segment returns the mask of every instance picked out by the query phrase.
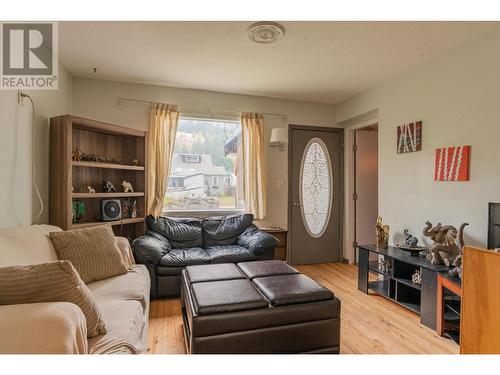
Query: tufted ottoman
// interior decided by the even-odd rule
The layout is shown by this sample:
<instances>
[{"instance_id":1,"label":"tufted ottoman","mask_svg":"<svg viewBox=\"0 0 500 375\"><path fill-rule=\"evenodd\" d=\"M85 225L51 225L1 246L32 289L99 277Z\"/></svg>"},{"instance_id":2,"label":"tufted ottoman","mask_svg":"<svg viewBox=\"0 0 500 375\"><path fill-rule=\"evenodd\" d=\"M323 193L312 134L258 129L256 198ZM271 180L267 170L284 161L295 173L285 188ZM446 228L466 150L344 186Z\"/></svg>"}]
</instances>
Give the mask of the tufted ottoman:
<instances>
[{"instance_id":1,"label":"tufted ottoman","mask_svg":"<svg viewBox=\"0 0 500 375\"><path fill-rule=\"evenodd\" d=\"M221 264L190 266L183 270L181 278L181 302L186 345L188 353L339 353L340 343L340 301L328 290L282 261L271 260L232 264Z\"/></svg>"}]
</instances>

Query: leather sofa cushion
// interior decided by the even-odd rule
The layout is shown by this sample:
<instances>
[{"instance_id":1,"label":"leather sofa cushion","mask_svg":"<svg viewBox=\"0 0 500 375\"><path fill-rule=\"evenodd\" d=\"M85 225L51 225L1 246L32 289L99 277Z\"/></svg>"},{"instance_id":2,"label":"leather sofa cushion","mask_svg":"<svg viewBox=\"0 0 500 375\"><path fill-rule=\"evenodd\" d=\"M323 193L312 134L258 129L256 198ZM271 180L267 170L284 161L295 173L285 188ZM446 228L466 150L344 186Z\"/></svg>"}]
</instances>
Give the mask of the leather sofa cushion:
<instances>
[{"instance_id":1,"label":"leather sofa cushion","mask_svg":"<svg viewBox=\"0 0 500 375\"><path fill-rule=\"evenodd\" d=\"M192 248L178 249L173 249L162 257L159 262L159 266L170 267L168 266L176 267L210 263L210 259L207 253L204 249L197 247Z\"/></svg>"},{"instance_id":2,"label":"leather sofa cushion","mask_svg":"<svg viewBox=\"0 0 500 375\"><path fill-rule=\"evenodd\" d=\"M175 218L161 217L155 218L152 216L146 216L146 223L149 230L159 233L166 238L174 249L196 247L203 247L202 224L201 220L192 218Z\"/></svg>"},{"instance_id":3,"label":"leather sofa cushion","mask_svg":"<svg viewBox=\"0 0 500 375\"><path fill-rule=\"evenodd\" d=\"M210 246L205 249L207 253L211 263L233 263L251 261L257 259L257 256L250 250L241 246L237 245L233 245L229 246Z\"/></svg>"},{"instance_id":4,"label":"leather sofa cushion","mask_svg":"<svg viewBox=\"0 0 500 375\"><path fill-rule=\"evenodd\" d=\"M251 279L258 277L283 275L290 274L298 274L299 272L294 268L290 266L286 263L282 261L276 260L270 260L266 261L252 262L240 263L236 264L246 276Z\"/></svg>"},{"instance_id":5,"label":"leather sofa cushion","mask_svg":"<svg viewBox=\"0 0 500 375\"><path fill-rule=\"evenodd\" d=\"M213 281L229 280L234 279L244 279L245 277L242 273L238 267L231 263L227 263L225 264L212 265L190 266L186 267L186 271L187 278L190 283Z\"/></svg>"},{"instance_id":6,"label":"leather sofa cushion","mask_svg":"<svg viewBox=\"0 0 500 375\"><path fill-rule=\"evenodd\" d=\"M239 279L235 280L230 280L207 282L202 282L191 284L191 292L195 313L198 315L229 312L254 309L264 308L268 307L268 303L262 295L256 289L248 279Z\"/></svg>"},{"instance_id":7,"label":"leather sofa cushion","mask_svg":"<svg viewBox=\"0 0 500 375\"><path fill-rule=\"evenodd\" d=\"M303 274L292 274L290 275L285 275L266 277L254 278L253 282L258 289L262 292L272 305L276 306L332 299L335 295L330 291Z\"/></svg>"},{"instance_id":8,"label":"leather sofa cushion","mask_svg":"<svg viewBox=\"0 0 500 375\"><path fill-rule=\"evenodd\" d=\"M252 214L245 214L241 215L236 215L206 218L202 221L203 229L203 238L205 247L221 245L231 245L235 244L239 236L252 224L254 217Z\"/></svg>"}]
</instances>

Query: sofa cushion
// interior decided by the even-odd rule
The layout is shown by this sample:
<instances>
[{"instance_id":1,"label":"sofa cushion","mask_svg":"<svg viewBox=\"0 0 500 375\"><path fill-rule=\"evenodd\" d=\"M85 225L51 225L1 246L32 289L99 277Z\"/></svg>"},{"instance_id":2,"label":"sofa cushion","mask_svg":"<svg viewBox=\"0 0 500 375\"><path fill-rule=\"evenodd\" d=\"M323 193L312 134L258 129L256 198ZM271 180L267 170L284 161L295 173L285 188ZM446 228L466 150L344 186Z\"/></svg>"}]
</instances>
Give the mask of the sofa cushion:
<instances>
[{"instance_id":1,"label":"sofa cushion","mask_svg":"<svg viewBox=\"0 0 500 375\"><path fill-rule=\"evenodd\" d=\"M244 262L251 261L257 259L256 255L250 250L241 246L237 245L232 245L230 246L210 246L205 249L207 253L211 263L231 263Z\"/></svg>"},{"instance_id":2,"label":"sofa cushion","mask_svg":"<svg viewBox=\"0 0 500 375\"><path fill-rule=\"evenodd\" d=\"M159 262L160 266L168 267L170 266L175 267L209 263L210 259L205 250L201 248L197 247L192 248L178 249L173 249L162 257Z\"/></svg>"},{"instance_id":3,"label":"sofa cushion","mask_svg":"<svg viewBox=\"0 0 500 375\"><path fill-rule=\"evenodd\" d=\"M59 259L64 260L69 260L73 265L85 283L89 283L98 280L100 280L126 273L128 269L123 259L114 234L111 225L104 225L95 227L78 229L66 231L52 232L49 235Z\"/></svg>"},{"instance_id":4,"label":"sofa cushion","mask_svg":"<svg viewBox=\"0 0 500 375\"><path fill-rule=\"evenodd\" d=\"M89 339L89 354L105 354L124 353L137 354L144 350L141 339L142 333L146 327L143 307L140 302L132 300L114 300L106 302L101 300L99 303L107 329L107 334Z\"/></svg>"},{"instance_id":5,"label":"sofa cushion","mask_svg":"<svg viewBox=\"0 0 500 375\"><path fill-rule=\"evenodd\" d=\"M140 302L143 307L143 311L145 312L149 301L150 285L150 279L148 269L143 265L133 265L132 269L125 274L102 280L101 280L88 284L88 287L92 293L98 304L115 300L134 300Z\"/></svg>"},{"instance_id":6,"label":"sofa cushion","mask_svg":"<svg viewBox=\"0 0 500 375\"><path fill-rule=\"evenodd\" d=\"M88 338L106 333L105 323L97 304L91 292L81 279L71 263L64 260L29 266L17 266L0 268L0 305L9 305L45 302L68 302L73 303L80 307L86 319Z\"/></svg>"},{"instance_id":7,"label":"sofa cushion","mask_svg":"<svg viewBox=\"0 0 500 375\"><path fill-rule=\"evenodd\" d=\"M50 232L61 231L61 229L55 226L45 225L33 225L29 226L22 226L11 228L0 229L0 267L4 267L20 265L24 265L39 264L57 260L57 256L48 235Z\"/></svg>"},{"instance_id":8,"label":"sofa cushion","mask_svg":"<svg viewBox=\"0 0 500 375\"><path fill-rule=\"evenodd\" d=\"M254 218L252 214L244 214L242 215L238 215L214 217L207 218L202 221L203 229L203 240L204 247L223 245L232 245L236 243L237 239L252 223Z\"/></svg>"},{"instance_id":9,"label":"sofa cushion","mask_svg":"<svg viewBox=\"0 0 500 375\"><path fill-rule=\"evenodd\" d=\"M274 306L285 305L291 304L326 300L334 298L334 293L320 285L308 277L302 274L285 275L253 278L253 282L256 286Z\"/></svg>"},{"instance_id":10,"label":"sofa cushion","mask_svg":"<svg viewBox=\"0 0 500 375\"><path fill-rule=\"evenodd\" d=\"M159 233L167 239L172 248L179 249L179 248L202 247L203 245L202 228L202 224L199 219L191 218L175 218L161 217L155 218L151 215L146 217L146 223L149 230Z\"/></svg>"},{"instance_id":11,"label":"sofa cushion","mask_svg":"<svg viewBox=\"0 0 500 375\"><path fill-rule=\"evenodd\" d=\"M268 303L265 299L256 289L248 279L229 280L208 282L203 282L191 284L191 291L195 312L200 315L227 312L255 309L267 307Z\"/></svg>"},{"instance_id":12,"label":"sofa cushion","mask_svg":"<svg viewBox=\"0 0 500 375\"><path fill-rule=\"evenodd\" d=\"M213 264L205 265L189 266L185 268L187 278L190 283L213 281L229 280L234 279L244 279L245 277L238 267L230 262L225 264Z\"/></svg>"},{"instance_id":13,"label":"sofa cushion","mask_svg":"<svg viewBox=\"0 0 500 375\"><path fill-rule=\"evenodd\" d=\"M268 260L264 261L250 262L240 263L236 264L241 270L250 280L257 277L270 276L284 275L291 274L298 274L299 272L294 268L288 265L286 262L278 260Z\"/></svg>"}]
</instances>

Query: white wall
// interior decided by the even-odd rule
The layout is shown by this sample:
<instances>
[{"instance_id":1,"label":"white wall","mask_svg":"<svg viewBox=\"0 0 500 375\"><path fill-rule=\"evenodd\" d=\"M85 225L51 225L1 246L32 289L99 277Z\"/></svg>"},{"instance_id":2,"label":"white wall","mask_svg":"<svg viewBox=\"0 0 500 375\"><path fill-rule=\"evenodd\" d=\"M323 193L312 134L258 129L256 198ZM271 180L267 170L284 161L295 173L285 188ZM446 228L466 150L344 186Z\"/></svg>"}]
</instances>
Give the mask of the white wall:
<instances>
[{"instance_id":1,"label":"white wall","mask_svg":"<svg viewBox=\"0 0 500 375\"><path fill-rule=\"evenodd\" d=\"M378 109L379 137L379 212L383 219L391 228L391 244L399 241L404 227L420 236L426 220L459 226L464 221L469 222L465 237L467 244L485 246L487 241L487 203L491 201L500 202L500 118L498 86L500 82L500 32L495 32L455 49L388 81L382 85L358 95L336 106L338 123ZM470 182L434 182L434 154L437 146L472 145ZM396 126L418 120L423 121L423 146L421 152L398 155L396 151Z\"/></svg>"},{"instance_id":2,"label":"white wall","mask_svg":"<svg viewBox=\"0 0 500 375\"><path fill-rule=\"evenodd\" d=\"M0 90L0 116L2 135L0 142L0 227L8 227L21 224L31 224L32 220L38 213L40 207L33 188L31 159L32 155L31 147L32 131L32 108L27 98L24 105L17 105L17 91L11 90ZM37 166L37 181L45 207L43 214L37 222L42 223L48 222L48 168L49 146L49 119L53 116L66 113L71 113L72 103L71 77L60 63L58 90L41 90L25 91L33 98L35 106L35 120L36 138L35 155Z\"/></svg>"},{"instance_id":3,"label":"white wall","mask_svg":"<svg viewBox=\"0 0 500 375\"><path fill-rule=\"evenodd\" d=\"M241 95L195 90L171 88L151 85L126 83L88 79L73 77L73 115L80 116L139 129L146 130L148 122L149 112L148 105L129 103L125 103L120 106L116 104L116 97L123 97L153 101L164 102L186 107L198 107L211 109L284 114L288 118L274 117L266 117L264 121L266 142L268 142L272 128L279 127L286 127L290 124L295 124L321 126L333 126L335 122L335 111L333 105ZM259 224L287 227L287 151L281 152L274 148L266 147L268 184L267 193L267 218Z\"/></svg>"}]
</instances>

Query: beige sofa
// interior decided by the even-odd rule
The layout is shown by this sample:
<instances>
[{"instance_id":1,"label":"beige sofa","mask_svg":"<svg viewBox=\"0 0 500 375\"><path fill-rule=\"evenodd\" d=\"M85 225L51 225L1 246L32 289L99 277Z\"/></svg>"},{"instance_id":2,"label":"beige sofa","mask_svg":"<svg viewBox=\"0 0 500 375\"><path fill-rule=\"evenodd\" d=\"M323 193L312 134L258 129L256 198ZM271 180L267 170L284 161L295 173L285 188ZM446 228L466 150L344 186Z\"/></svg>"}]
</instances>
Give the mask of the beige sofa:
<instances>
[{"instance_id":1,"label":"beige sofa","mask_svg":"<svg viewBox=\"0 0 500 375\"><path fill-rule=\"evenodd\" d=\"M149 308L150 284L149 274L145 266L134 263L132 269L126 274L87 284L92 292L106 324L107 334L87 339L86 324L84 315L78 306L72 303L58 302L0 306L0 353L58 353L81 354L125 353L130 354L147 352L147 335ZM61 230L57 227L46 225L35 225L27 227L0 229L0 267L35 264L58 260L48 235L49 232ZM129 244L126 239L118 237L118 243L124 259L133 262L133 258Z\"/></svg>"}]
</instances>

